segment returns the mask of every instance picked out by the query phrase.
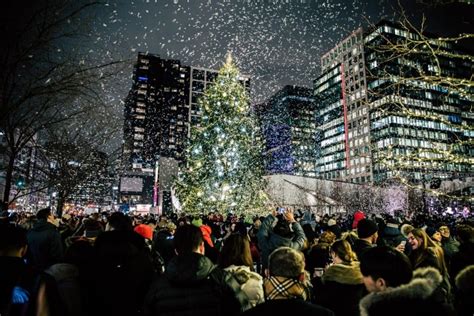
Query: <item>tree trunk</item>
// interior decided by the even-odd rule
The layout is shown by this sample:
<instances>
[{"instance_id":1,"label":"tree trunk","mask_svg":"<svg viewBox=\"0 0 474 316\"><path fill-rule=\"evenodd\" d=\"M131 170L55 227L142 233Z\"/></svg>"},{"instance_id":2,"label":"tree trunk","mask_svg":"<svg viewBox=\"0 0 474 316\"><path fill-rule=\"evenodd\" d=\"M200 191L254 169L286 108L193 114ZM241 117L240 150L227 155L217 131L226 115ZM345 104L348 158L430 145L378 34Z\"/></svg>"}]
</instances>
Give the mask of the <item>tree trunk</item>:
<instances>
[{"instance_id":1,"label":"tree trunk","mask_svg":"<svg viewBox=\"0 0 474 316\"><path fill-rule=\"evenodd\" d=\"M60 193L59 195L57 204L56 215L59 218L63 217L62 216L63 210L65 199Z\"/></svg>"},{"instance_id":2,"label":"tree trunk","mask_svg":"<svg viewBox=\"0 0 474 316\"><path fill-rule=\"evenodd\" d=\"M15 152L12 151L8 156L9 160L6 172L5 181L4 193L3 198L3 204L8 207L10 201L10 197L11 185L13 178L13 174L15 158L16 157Z\"/></svg>"}]
</instances>

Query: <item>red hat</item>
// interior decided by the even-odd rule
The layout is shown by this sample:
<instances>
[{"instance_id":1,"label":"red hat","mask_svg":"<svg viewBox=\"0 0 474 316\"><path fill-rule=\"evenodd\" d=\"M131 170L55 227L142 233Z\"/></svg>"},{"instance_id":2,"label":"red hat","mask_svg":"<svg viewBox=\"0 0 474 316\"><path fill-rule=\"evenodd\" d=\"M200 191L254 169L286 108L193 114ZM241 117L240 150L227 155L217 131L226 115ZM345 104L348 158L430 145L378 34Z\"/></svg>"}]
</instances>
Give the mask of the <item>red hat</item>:
<instances>
[{"instance_id":1,"label":"red hat","mask_svg":"<svg viewBox=\"0 0 474 316\"><path fill-rule=\"evenodd\" d=\"M352 229L356 229L359 221L365 218L365 214L361 211L359 210L354 213L354 220L352 224Z\"/></svg>"},{"instance_id":2,"label":"red hat","mask_svg":"<svg viewBox=\"0 0 474 316\"><path fill-rule=\"evenodd\" d=\"M212 229L207 225L202 225L199 227L202 233L203 237L203 239L207 242L209 246L214 247L214 245L211 237Z\"/></svg>"},{"instance_id":3,"label":"red hat","mask_svg":"<svg viewBox=\"0 0 474 316\"><path fill-rule=\"evenodd\" d=\"M146 239L150 239L150 241L153 237L153 229L149 226L145 224L138 224L134 229L135 232L139 234Z\"/></svg>"}]
</instances>

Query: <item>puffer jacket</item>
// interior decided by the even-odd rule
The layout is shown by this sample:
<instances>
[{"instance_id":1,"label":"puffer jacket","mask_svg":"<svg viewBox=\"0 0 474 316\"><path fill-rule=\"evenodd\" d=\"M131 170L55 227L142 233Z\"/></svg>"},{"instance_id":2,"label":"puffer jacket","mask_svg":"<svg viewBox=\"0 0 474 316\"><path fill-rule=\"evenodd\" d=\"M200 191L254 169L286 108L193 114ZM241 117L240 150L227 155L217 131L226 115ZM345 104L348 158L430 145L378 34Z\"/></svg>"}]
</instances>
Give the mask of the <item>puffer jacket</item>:
<instances>
[{"instance_id":1,"label":"puffer jacket","mask_svg":"<svg viewBox=\"0 0 474 316\"><path fill-rule=\"evenodd\" d=\"M360 265L358 261L354 261L349 264L340 263L331 265L325 272L322 277L313 279L314 302L331 310L337 315L359 315L359 309L358 305L360 300L367 294L363 281L363 277L360 270Z\"/></svg>"},{"instance_id":2,"label":"puffer jacket","mask_svg":"<svg viewBox=\"0 0 474 316\"><path fill-rule=\"evenodd\" d=\"M197 253L190 253L177 256L171 259L163 275L158 278L152 285L145 299L144 315L190 315L197 316L238 315L240 312L240 304L236 298L232 288L227 284L226 279L230 274L214 265L209 258Z\"/></svg>"}]
</instances>

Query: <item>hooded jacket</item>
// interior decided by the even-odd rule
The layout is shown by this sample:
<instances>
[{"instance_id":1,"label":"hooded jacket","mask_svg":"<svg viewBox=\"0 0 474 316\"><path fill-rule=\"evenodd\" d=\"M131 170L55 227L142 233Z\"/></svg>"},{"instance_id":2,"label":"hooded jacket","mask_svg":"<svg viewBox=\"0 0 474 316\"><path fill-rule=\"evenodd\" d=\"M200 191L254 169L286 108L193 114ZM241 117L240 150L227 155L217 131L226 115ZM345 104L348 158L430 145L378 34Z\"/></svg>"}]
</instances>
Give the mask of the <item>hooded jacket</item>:
<instances>
[{"instance_id":1,"label":"hooded jacket","mask_svg":"<svg viewBox=\"0 0 474 316\"><path fill-rule=\"evenodd\" d=\"M452 306L446 303L440 289L443 279L440 273L437 269L430 267L420 268L414 271L413 279L409 283L380 292L372 293L363 298L359 304L361 316L376 315L402 315L406 316L425 315L441 315L446 316L455 314Z\"/></svg>"},{"instance_id":2,"label":"hooded jacket","mask_svg":"<svg viewBox=\"0 0 474 316\"><path fill-rule=\"evenodd\" d=\"M40 270L44 270L50 266L61 261L63 257L63 246L60 234L55 226L47 221L40 218L34 225L27 235L28 243L28 254L32 264Z\"/></svg>"},{"instance_id":3,"label":"hooded jacket","mask_svg":"<svg viewBox=\"0 0 474 316\"><path fill-rule=\"evenodd\" d=\"M203 255L196 253L189 253L176 256L171 259L166 269L164 274L153 283L145 299L145 315L191 315L195 316L202 315L208 316L217 315L236 315L240 313L240 305L235 297L233 292L226 282L226 278L229 274L221 269L217 268L209 259Z\"/></svg>"},{"instance_id":4,"label":"hooded jacket","mask_svg":"<svg viewBox=\"0 0 474 316\"><path fill-rule=\"evenodd\" d=\"M363 277L360 270L360 262L354 261L350 264L333 264L326 270L321 279L316 278L314 283L314 294L316 303L329 309L334 311L335 315L359 315L359 302L366 293L365 287L363 283Z\"/></svg>"},{"instance_id":5,"label":"hooded jacket","mask_svg":"<svg viewBox=\"0 0 474 316\"><path fill-rule=\"evenodd\" d=\"M290 225L293 231L293 236L289 238L281 236L273 232L273 228L278 220L276 217L271 214L264 219L260 228L257 234L258 244L261 250L262 266L264 269L268 267L268 258L272 251L280 247L286 246L300 251L304 248L305 244L306 238L304 231L299 223L295 222Z\"/></svg>"}]
</instances>

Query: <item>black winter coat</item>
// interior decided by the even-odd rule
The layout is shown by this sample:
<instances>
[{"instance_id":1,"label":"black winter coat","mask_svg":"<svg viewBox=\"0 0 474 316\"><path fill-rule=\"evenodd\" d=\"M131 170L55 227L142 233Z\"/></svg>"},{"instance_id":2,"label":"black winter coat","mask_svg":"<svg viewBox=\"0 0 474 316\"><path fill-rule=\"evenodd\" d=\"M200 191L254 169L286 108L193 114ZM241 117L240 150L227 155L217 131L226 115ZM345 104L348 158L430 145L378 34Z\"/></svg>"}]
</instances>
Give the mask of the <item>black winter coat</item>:
<instances>
[{"instance_id":1,"label":"black winter coat","mask_svg":"<svg viewBox=\"0 0 474 316\"><path fill-rule=\"evenodd\" d=\"M144 310L146 315L154 316L169 315L215 316L220 315L232 316L240 313L240 303L236 300L233 290L225 283L227 272L217 268L206 256L196 253L190 253L177 256L171 259L163 275L158 278L152 285L146 297Z\"/></svg>"},{"instance_id":2,"label":"black winter coat","mask_svg":"<svg viewBox=\"0 0 474 316\"><path fill-rule=\"evenodd\" d=\"M45 220L41 219L34 224L33 228L29 230L27 235L28 243L28 258L31 264L40 270L44 270L53 264L61 262L64 254L63 249L63 245L60 234L55 226Z\"/></svg>"},{"instance_id":3,"label":"black winter coat","mask_svg":"<svg viewBox=\"0 0 474 316\"><path fill-rule=\"evenodd\" d=\"M0 256L0 315L13 316L29 316L37 315L42 309L41 307L48 305L49 315L54 316L61 316L65 315L65 310L58 291L57 284L53 277L42 271L40 271L25 263L22 258L12 257ZM40 288L44 287L44 292L41 296ZM24 295L17 295L22 292Z\"/></svg>"},{"instance_id":4,"label":"black winter coat","mask_svg":"<svg viewBox=\"0 0 474 316\"><path fill-rule=\"evenodd\" d=\"M155 273L150 252L146 245L144 238L133 231L107 231L101 233L96 240L94 246L96 253L96 257L93 269L92 278L88 283L88 292L90 301L88 315L125 315L130 316L137 315L141 315L144 299L154 277Z\"/></svg>"},{"instance_id":5,"label":"black winter coat","mask_svg":"<svg viewBox=\"0 0 474 316\"><path fill-rule=\"evenodd\" d=\"M474 265L474 243L470 242L462 243L459 247L459 251L455 253L451 259L451 266L450 277L452 278L453 284L456 277L461 270L470 265Z\"/></svg>"}]
</instances>

